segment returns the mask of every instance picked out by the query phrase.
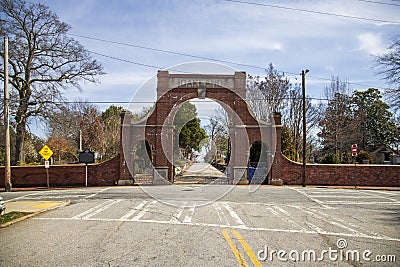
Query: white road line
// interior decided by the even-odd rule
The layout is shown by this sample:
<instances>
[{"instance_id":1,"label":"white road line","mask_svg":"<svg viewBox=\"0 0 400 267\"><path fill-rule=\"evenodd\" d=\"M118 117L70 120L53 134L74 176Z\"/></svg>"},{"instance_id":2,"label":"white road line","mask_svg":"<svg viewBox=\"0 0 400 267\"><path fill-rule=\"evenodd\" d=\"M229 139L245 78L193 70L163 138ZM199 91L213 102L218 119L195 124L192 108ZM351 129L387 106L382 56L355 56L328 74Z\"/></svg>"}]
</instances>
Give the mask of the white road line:
<instances>
[{"instance_id":1,"label":"white road line","mask_svg":"<svg viewBox=\"0 0 400 267\"><path fill-rule=\"evenodd\" d=\"M329 216L324 216L327 214L323 213L318 214L317 211L311 209L305 208L303 210L308 213L314 216L318 219L330 224L336 226L354 233L355 234L359 236L367 236L367 235L356 230L350 227L338 222L333 220L335 218L331 219L327 218Z\"/></svg>"},{"instance_id":2,"label":"white road line","mask_svg":"<svg viewBox=\"0 0 400 267\"><path fill-rule=\"evenodd\" d=\"M88 199L97 195L98 194L99 194L108 190L112 188L110 187L106 188L105 188L97 192L86 197L84 198Z\"/></svg>"},{"instance_id":3,"label":"white road line","mask_svg":"<svg viewBox=\"0 0 400 267\"><path fill-rule=\"evenodd\" d=\"M255 227L251 227L243 228L239 226L233 226L220 224L200 223L186 223L178 222L174 223L170 221L144 220L137 221L133 220L107 219L91 218L87 221L113 222L118 222L125 221L123 222L144 223L166 224L169 225L186 225L195 226L212 227L216 227L220 228L222 227L226 227L234 229L239 229L253 231L267 232L290 233L305 234L309 234L313 235L318 234L329 236L346 237L352 237L370 239L376 240L393 241L400 242L400 238L388 238L377 236L361 236L356 234L348 233L342 233L330 232L324 231L316 226L306 222L310 227L316 230L309 230L305 231L303 230L283 229L265 228L261 227L259 228ZM67 218L48 218L39 217L31 219L35 220L57 220L64 221L73 220L77 220L79 219Z\"/></svg>"},{"instance_id":4,"label":"white road line","mask_svg":"<svg viewBox=\"0 0 400 267\"><path fill-rule=\"evenodd\" d=\"M286 221L291 225L292 225L296 226L302 230L307 230L305 227L299 224L293 220L289 218L290 214L286 211L281 208L280 208L276 206L275 206L267 208L271 211L272 215L273 214L279 218L284 221ZM283 214L285 215L281 215L281 213Z\"/></svg>"},{"instance_id":5,"label":"white road line","mask_svg":"<svg viewBox=\"0 0 400 267\"><path fill-rule=\"evenodd\" d=\"M27 197L24 199L31 200L50 199L64 199L81 198L87 196L85 195L60 195L51 194L47 195L42 195L40 196L38 195L34 197Z\"/></svg>"},{"instance_id":6,"label":"white road line","mask_svg":"<svg viewBox=\"0 0 400 267\"><path fill-rule=\"evenodd\" d=\"M145 200L143 201L120 218L122 220L126 220L134 214L143 208L143 207L149 202Z\"/></svg>"},{"instance_id":7,"label":"white road line","mask_svg":"<svg viewBox=\"0 0 400 267\"><path fill-rule=\"evenodd\" d=\"M295 188L288 187L288 188L297 192L303 195L308 198L314 202L318 204L322 207L326 209L334 209L334 208L327 205L322 201L316 199L312 197L305 192L302 191L304 190L300 190Z\"/></svg>"},{"instance_id":8,"label":"white road line","mask_svg":"<svg viewBox=\"0 0 400 267\"><path fill-rule=\"evenodd\" d=\"M196 204L192 205L194 206L190 206L188 210L189 214L184 217L183 223L191 223L193 215L194 215L195 208Z\"/></svg>"},{"instance_id":9,"label":"white road line","mask_svg":"<svg viewBox=\"0 0 400 267\"><path fill-rule=\"evenodd\" d=\"M173 222L177 222L181 221L179 220L182 215L187 203L188 202L183 202L182 205L180 205L177 211L173 214L171 220L169 221Z\"/></svg>"},{"instance_id":10,"label":"white road line","mask_svg":"<svg viewBox=\"0 0 400 267\"><path fill-rule=\"evenodd\" d=\"M345 199L375 199L380 197L374 196L369 196L351 195L335 195L337 196L329 195L322 195L320 196L314 196L312 197L323 198L328 198Z\"/></svg>"},{"instance_id":11,"label":"white road line","mask_svg":"<svg viewBox=\"0 0 400 267\"><path fill-rule=\"evenodd\" d=\"M278 206L273 206L273 208L286 215L286 216L290 216L290 213L282 208Z\"/></svg>"},{"instance_id":12,"label":"white road line","mask_svg":"<svg viewBox=\"0 0 400 267\"><path fill-rule=\"evenodd\" d=\"M392 201L398 203L400 203L400 201L396 199L391 198L380 195L375 193L375 194L364 192L362 193L370 196L375 196L376 198L380 198Z\"/></svg>"},{"instance_id":13,"label":"white road line","mask_svg":"<svg viewBox=\"0 0 400 267\"><path fill-rule=\"evenodd\" d=\"M153 200L153 201L145 206L143 210L136 215L132 220L135 221L141 220L139 219L142 218L150 209L150 207L156 203L158 202L155 200Z\"/></svg>"},{"instance_id":14,"label":"white road line","mask_svg":"<svg viewBox=\"0 0 400 267\"><path fill-rule=\"evenodd\" d=\"M322 233L323 231L322 229L311 223L306 221L305 224L307 225L316 232L318 233Z\"/></svg>"},{"instance_id":15,"label":"white road line","mask_svg":"<svg viewBox=\"0 0 400 267\"><path fill-rule=\"evenodd\" d=\"M230 226L230 224L228 220L220 206L219 203L213 203L213 206L216 211L222 225L225 225Z\"/></svg>"},{"instance_id":16,"label":"white road line","mask_svg":"<svg viewBox=\"0 0 400 267\"><path fill-rule=\"evenodd\" d=\"M373 234L371 235L378 236L387 238L391 238L387 236L367 229L363 227L352 223L344 220L335 216L328 214L324 213L324 212L319 210L317 211L315 209L315 212L317 212L323 215L326 217L329 217L342 223L345 223L349 225L354 228L358 228L359 229L365 233L368 233L368 235Z\"/></svg>"},{"instance_id":17,"label":"white road line","mask_svg":"<svg viewBox=\"0 0 400 267\"><path fill-rule=\"evenodd\" d=\"M4 201L5 203L14 201L26 198L27 197L36 195L41 194L43 193L41 192L34 192L36 193L32 193L18 197Z\"/></svg>"},{"instance_id":18,"label":"white road line","mask_svg":"<svg viewBox=\"0 0 400 267\"><path fill-rule=\"evenodd\" d=\"M374 193L387 195L396 196L400 196L400 193L396 193L398 194L392 192L382 191L383 190L379 191L378 191L373 190L369 192L374 192Z\"/></svg>"},{"instance_id":19,"label":"white road line","mask_svg":"<svg viewBox=\"0 0 400 267\"><path fill-rule=\"evenodd\" d=\"M111 200L111 202L99 208L88 214L84 217L81 219L86 220L92 217L109 208L113 205L122 201L121 199L117 199L115 200Z\"/></svg>"},{"instance_id":20,"label":"white road line","mask_svg":"<svg viewBox=\"0 0 400 267\"><path fill-rule=\"evenodd\" d=\"M327 204L334 205L343 205L341 204L350 205L386 205L394 205L392 206L400 205L400 202L363 202L339 201L325 201L329 203Z\"/></svg>"},{"instance_id":21,"label":"white road line","mask_svg":"<svg viewBox=\"0 0 400 267\"><path fill-rule=\"evenodd\" d=\"M81 218L100 208L110 203L111 201L112 203L112 200L108 200L98 205L83 212L71 218L74 219L83 219Z\"/></svg>"},{"instance_id":22,"label":"white road line","mask_svg":"<svg viewBox=\"0 0 400 267\"><path fill-rule=\"evenodd\" d=\"M237 226L243 227L247 227L245 225L239 216L228 204L229 203L224 202L220 204L224 205L223 206L228 212L235 222Z\"/></svg>"}]
</instances>

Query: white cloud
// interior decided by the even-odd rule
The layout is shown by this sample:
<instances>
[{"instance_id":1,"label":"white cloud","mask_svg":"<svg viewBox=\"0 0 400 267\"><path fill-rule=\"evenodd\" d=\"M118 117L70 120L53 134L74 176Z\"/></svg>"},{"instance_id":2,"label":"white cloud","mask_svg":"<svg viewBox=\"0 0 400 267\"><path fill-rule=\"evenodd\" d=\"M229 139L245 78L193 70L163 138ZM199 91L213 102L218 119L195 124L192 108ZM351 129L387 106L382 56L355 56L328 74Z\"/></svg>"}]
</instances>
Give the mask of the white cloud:
<instances>
[{"instance_id":1,"label":"white cloud","mask_svg":"<svg viewBox=\"0 0 400 267\"><path fill-rule=\"evenodd\" d=\"M385 46L383 43L379 34L376 34L369 32L366 33L358 34L357 38L359 43L359 47L358 50L364 51L369 53L371 55L377 55L381 53L385 50Z\"/></svg>"}]
</instances>

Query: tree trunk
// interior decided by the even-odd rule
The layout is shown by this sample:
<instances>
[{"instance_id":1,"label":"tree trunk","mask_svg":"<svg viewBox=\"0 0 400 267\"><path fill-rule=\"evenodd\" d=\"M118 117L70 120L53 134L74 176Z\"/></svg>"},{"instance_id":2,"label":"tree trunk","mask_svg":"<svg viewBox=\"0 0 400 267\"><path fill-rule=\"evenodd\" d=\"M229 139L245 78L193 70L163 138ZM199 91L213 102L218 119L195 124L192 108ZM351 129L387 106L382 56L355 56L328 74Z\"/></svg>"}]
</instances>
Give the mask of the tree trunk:
<instances>
[{"instance_id":1,"label":"tree trunk","mask_svg":"<svg viewBox=\"0 0 400 267\"><path fill-rule=\"evenodd\" d=\"M25 162L25 152L24 145L25 147L26 127L26 121L22 121L19 123L17 123L16 132L16 145L15 143L16 148L16 152L15 161L17 161L13 163L16 165L23 165Z\"/></svg>"},{"instance_id":2,"label":"tree trunk","mask_svg":"<svg viewBox=\"0 0 400 267\"><path fill-rule=\"evenodd\" d=\"M24 150L25 143L26 131L27 117L28 103L29 97L24 96L20 101L18 109L15 117L16 123L16 155L14 161L14 165L23 165L25 162L25 148ZM21 97L21 92L20 95Z\"/></svg>"}]
</instances>

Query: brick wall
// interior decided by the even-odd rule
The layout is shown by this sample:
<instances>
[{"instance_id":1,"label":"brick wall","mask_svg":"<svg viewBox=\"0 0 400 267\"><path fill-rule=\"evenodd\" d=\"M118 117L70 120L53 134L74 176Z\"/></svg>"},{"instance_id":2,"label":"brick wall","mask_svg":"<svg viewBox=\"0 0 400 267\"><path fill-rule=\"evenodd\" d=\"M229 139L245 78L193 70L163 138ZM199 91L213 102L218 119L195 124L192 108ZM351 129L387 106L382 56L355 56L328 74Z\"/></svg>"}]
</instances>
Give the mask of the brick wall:
<instances>
[{"instance_id":1,"label":"brick wall","mask_svg":"<svg viewBox=\"0 0 400 267\"><path fill-rule=\"evenodd\" d=\"M58 186L81 186L85 185L85 164L70 164L68 165L52 165L49 170L50 187ZM118 181L120 172L119 167L119 157L115 158L99 164L88 164L88 186L102 186L113 185ZM45 170L44 166L16 166L11 169L12 175L12 187L47 186L46 170ZM4 177L4 167L0 167L0 177Z\"/></svg>"},{"instance_id":2,"label":"brick wall","mask_svg":"<svg viewBox=\"0 0 400 267\"><path fill-rule=\"evenodd\" d=\"M319 185L333 185L354 186L354 164L307 164L306 184ZM377 186L400 187L400 165L367 165L357 164L356 168L357 176L357 186ZM302 181L301 172L302 174L302 164L291 161L282 155L280 158L281 172L280 176L284 183L290 185L300 185Z\"/></svg>"},{"instance_id":3,"label":"brick wall","mask_svg":"<svg viewBox=\"0 0 400 267\"><path fill-rule=\"evenodd\" d=\"M306 183L309 185L335 185L354 186L354 165L350 164L343 165L325 164L307 164L307 178ZM400 166L388 165L363 165L357 164L357 186L392 186L396 187L400 186ZM52 165L49 170L50 186L81 186L85 185L85 165L81 164L75 165ZM88 167L88 186L106 186L116 184L120 176L120 168L119 164L120 158L117 157L109 161L98 164L90 164ZM12 167L12 181L13 187L46 186L46 172L43 166L25 166L23 167ZM291 161L282 156L278 157L281 168L277 169L277 164L273 165L273 178L282 178L284 184L293 185L301 185L301 172L302 164ZM0 177L4 177L4 167L0 167Z\"/></svg>"}]
</instances>

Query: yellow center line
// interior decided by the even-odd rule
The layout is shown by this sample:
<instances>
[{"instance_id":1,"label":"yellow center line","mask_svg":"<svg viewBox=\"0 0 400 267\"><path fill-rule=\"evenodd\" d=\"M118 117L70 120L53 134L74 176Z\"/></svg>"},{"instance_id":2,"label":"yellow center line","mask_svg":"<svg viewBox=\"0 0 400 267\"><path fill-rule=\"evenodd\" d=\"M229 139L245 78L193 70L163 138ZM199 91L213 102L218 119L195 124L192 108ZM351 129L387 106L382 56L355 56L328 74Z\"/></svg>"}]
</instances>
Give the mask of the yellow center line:
<instances>
[{"instance_id":1,"label":"yellow center line","mask_svg":"<svg viewBox=\"0 0 400 267\"><path fill-rule=\"evenodd\" d=\"M222 233L224 237L227 241L231 249L234 254L237 261L240 265L242 267L248 267L248 265L243 256L241 252L238 251L238 250L231 239L227 229L225 227L222 231Z\"/></svg>"},{"instance_id":2,"label":"yellow center line","mask_svg":"<svg viewBox=\"0 0 400 267\"><path fill-rule=\"evenodd\" d=\"M242 246L243 247L253 263L255 267L262 267L262 265L250 247L243 237L237 230L233 229L232 230L232 231L235 236L239 241Z\"/></svg>"}]
</instances>

